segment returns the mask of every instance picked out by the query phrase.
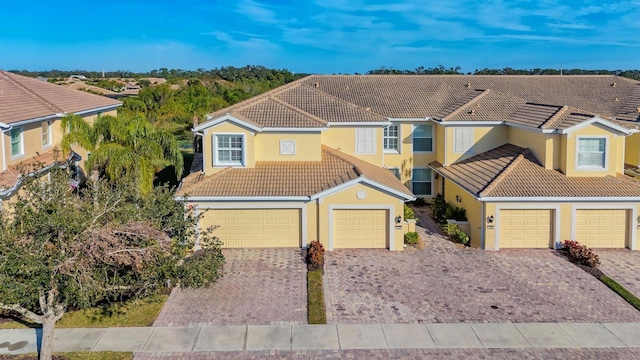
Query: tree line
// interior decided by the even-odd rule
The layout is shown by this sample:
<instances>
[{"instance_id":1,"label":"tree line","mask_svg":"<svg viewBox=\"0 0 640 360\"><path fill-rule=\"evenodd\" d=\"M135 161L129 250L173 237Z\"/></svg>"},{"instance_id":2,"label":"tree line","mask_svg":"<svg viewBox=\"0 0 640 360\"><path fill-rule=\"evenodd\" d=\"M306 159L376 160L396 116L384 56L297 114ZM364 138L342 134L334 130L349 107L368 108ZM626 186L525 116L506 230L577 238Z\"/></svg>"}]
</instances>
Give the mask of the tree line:
<instances>
[{"instance_id":1,"label":"tree line","mask_svg":"<svg viewBox=\"0 0 640 360\"><path fill-rule=\"evenodd\" d=\"M412 69L397 69L390 67L381 67L378 69L370 70L365 74L388 75L482 75L616 75L633 79L640 80L640 70L600 70L578 69L554 69L546 68L518 69L507 67L501 69L495 68L490 68L476 69L472 72L463 73L460 66L446 68L442 64L435 67L427 68L422 66Z\"/></svg>"}]
</instances>

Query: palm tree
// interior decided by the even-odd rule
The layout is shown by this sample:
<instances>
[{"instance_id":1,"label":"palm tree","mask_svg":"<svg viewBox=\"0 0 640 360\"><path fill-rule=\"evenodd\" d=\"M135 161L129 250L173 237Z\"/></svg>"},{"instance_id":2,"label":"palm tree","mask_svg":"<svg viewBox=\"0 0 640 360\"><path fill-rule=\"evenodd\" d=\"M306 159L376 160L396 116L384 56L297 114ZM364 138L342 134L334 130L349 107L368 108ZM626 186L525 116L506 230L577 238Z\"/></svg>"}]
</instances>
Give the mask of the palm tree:
<instances>
[{"instance_id":1,"label":"palm tree","mask_svg":"<svg viewBox=\"0 0 640 360\"><path fill-rule=\"evenodd\" d=\"M147 193L152 189L154 177L157 171L169 165L174 166L176 175L178 179L182 176L183 160L176 138L167 130L156 128L139 114L120 114L116 117L110 116L99 116L92 125L78 115L67 115L62 120L61 125L64 130L64 135L61 142L61 148L67 154L73 145L78 145L91 152L91 156L86 160L85 168L89 174L93 169L97 169L111 179L130 177L135 179L142 193Z\"/></svg>"}]
</instances>

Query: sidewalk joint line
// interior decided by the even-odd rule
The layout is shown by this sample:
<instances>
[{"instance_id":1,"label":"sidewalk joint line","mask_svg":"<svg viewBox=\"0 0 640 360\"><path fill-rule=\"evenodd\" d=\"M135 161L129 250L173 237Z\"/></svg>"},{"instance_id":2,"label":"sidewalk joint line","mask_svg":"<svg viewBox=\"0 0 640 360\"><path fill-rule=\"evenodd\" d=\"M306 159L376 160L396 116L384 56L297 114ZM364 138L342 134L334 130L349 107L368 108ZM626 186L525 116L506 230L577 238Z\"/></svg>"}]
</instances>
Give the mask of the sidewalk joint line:
<instances>
[{"instance_id":1,"label":"sidewalk joint line","mask_svg":"<svg viewBox=\"0 0 640 360\"><path fill-rule=\"evenodd\" d=\"M155 332L155 331L157 328L156 327L152 327L152 330L144 344L142 348L141 352L144 352L147 346L149 341Z\"/></svg>"},{"instance_id":2,"label":"sidewalk joint line","mask_svg":"<svg viewBox=\"0 0 640 360\"><path fill-rule=\"evenodd\" d=\"M191 347L191 350L192 352L195 351L195 348L199 340L199 337L201 333L203 326L201 325L195 337L195 341L193 343Z\"/></svg>"},{"instance_id":3,"label":"sidewalk joint line","mask_svg":"<svg viewBox=\"0 0 640 360\"><path fill-rule=\"evenodd\" d=\"M90 351L94 351L94 350L97 345L101 340L104 336L109 328L105 328L101 335L96 342L91 348Z\"/></svg>"}]
</instances>

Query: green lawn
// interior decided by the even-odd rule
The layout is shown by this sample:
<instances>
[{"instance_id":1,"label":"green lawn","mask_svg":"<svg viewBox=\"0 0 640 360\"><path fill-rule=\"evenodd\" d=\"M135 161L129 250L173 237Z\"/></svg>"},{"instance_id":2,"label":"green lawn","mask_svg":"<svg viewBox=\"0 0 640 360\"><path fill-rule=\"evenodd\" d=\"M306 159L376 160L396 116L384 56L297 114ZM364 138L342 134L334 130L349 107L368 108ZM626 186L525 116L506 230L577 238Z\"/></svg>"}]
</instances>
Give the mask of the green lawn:
<instances>
[{"instance_id":1,"label":"green lawn","mask_svg":"<svg viewBox=\"0 0 640 360\"><path fill-rule=\"evenodd\" d=\"M57 328L100 327L143 327L150 326L158 315L169 295L157 295L147 298L134 300L102 306L66 313L56 324ZM0 317L0 319L9 320L0 322L0 329L39 327L39 324L30 323L16 319L4 317Z\"/></svg>"},{"instance_id":2,"label":"green lawn","mask_svg":"<svg viewBox=\"0 0 640 360\"><path fill-rule=\"evenodd\" d=\"M326 324L326 313L323 290L323 275L321 270L307 272L308 288L308 324Z\"/></svg>"}]
</instances>

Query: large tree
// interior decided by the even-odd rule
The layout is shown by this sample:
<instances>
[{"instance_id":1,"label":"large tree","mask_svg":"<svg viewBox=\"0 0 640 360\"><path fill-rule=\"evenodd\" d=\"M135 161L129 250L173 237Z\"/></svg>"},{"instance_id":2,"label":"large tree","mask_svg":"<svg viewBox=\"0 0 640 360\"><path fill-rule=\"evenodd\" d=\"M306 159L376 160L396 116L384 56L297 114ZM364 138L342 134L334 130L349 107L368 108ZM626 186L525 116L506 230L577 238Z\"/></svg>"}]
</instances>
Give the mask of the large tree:
<instances>
[{"instance_id":1,"label":"large tree","mask_svg":"<svg viewBox=\"0 0 640 360\"><path fill-rule=\"evenodd\" d=\"M174 166L177 179L181 177L183 169L183 158L177 141L174 135L167 130L156 128L141 115L133 114L120 114L116 117L110 116L99 116L92 125L76 114L63 117L61 125L65 132L60 146L64 152L69 152L74 145L78 145L91 152L91 156L86 160L85 167L89 173L96 168L110 179L115 180L128 177L135 179L142 194L151 191L156 172L169 165Z\"/></svg>"},{"instance_id":2,"label":"large tree","mask_svg":"<svg viewBox=\"0 0 640 360\"><path fill-rule=\"evenodd\" d=\"M89 179L85 188L70 187L70 175L66 167L54 167L47 176L24 176L25 182L14 200L4 202L0 217L0 308L16 312L28 320L43 324L43 334L40 352L40 359L51 359L54 323L70 308L86 308L106 300L113 301L144 296L160 291L169 284L188 287L209 285L217 279L223 258L218 245L210 230L195 232L196 217L183 203L175 201L173 193L164 187L156 188L144 195L140 194L135 184L127 179L113 181ZM196 235L203 247L203 252L193 257L193 248Z\"/></svg>"}]
</instances>

